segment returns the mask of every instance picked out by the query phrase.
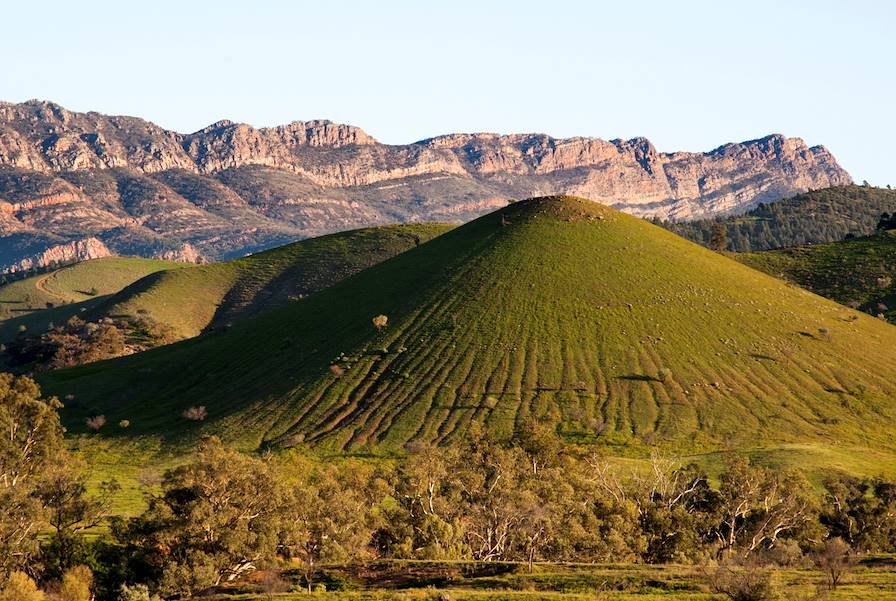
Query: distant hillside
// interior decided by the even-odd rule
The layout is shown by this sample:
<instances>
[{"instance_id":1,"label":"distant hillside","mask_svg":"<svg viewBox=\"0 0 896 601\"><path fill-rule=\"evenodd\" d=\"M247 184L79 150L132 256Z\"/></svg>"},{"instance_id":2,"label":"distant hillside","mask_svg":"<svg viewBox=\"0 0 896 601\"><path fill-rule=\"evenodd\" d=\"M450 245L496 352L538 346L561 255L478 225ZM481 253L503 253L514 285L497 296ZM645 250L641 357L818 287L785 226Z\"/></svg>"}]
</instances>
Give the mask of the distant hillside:
<instances>
[{"instance_id":1,"label":"distant hillside","mask_svg":"<svg viewBox=\"0 0 896 601\"><path fill-rule=\"evenodd\" d=\"M558 139L542 134L450 134L403 145L384 145L356 127L323 121L296 122L276 127L259 129L223 120L188 135L170 131L138 118L73 112L51 102L31 101L19 104L0 103L0 269L40 264L49 248L51 257L75 253L71 245L92 239L113 254L188 260L226 260L306 237L376 225L425 221L461 223L505 205L508 199L555 193L577 194L634 214L687 219L738 212L764 201L775 201L808 189L847 184L853 181L825 148L776 134L739 143L729 143L704 153L658 151L646 138L607 141L595 138Z\"/></svg>"},{"instance_id":2,"label":"distant hillside","mask_svg":"<svg viewBox=\"0 0 896 601\"><path fill-rule=\"evenodd\" d=\"M454 226L438 224L412 224L356 230L309 239L233 261L197 266L140 259L107 259L91 261L0 287L0 303L6 303L6 319L0 322L0 341L6 345L6 366L17 369L44 369L84 363L135 352L197 335L211 327L228 328L233 322L263 313L316 292L352 274L449 231Z\"/></svg>"},{"instance_id":3,"label":"distant hillside","mask_svg":"<svg viewBox=\"0 0 896 601\"><path fill-rule=\"evenodd\" d=\"M873 315L879 315L896 325L896 230L867 237L830 243L755 253L748 253L733 255L737 260L751 267L793 282L818 294L856 308Z\"/></svg>"},{"instance_id":4,"label":"distant hillside","mask_svg":"<svg viewBox=\"0 0 896 601\"><path fill-rule=\"evenodd\" d=\"M448 231L455 226L442 224L408 224L354 230L308 239L236 260L159 273L136 282L109 298L88 315L95 316L129 316L146 315L172 328L179 339L198 335L209 326L228 326L238 320L253 316L305 297L359 271L412 248Z\"/></svg>"},{"instance_id":5,"label":"distant hillside","mask_svg":"<svg viewBox=\"0 0 896 601\"><path fill-rule=\"evenodd\" d=\"M61 323L80 311L100 304L110 295L151 273L184 267L184 263L136 258L103 258L83 262L0 286L0 342L4 343L17 336L22 327L29 332L44 332L50 322Z\"/></svg>"},{"instance_id":6,"label":"distant hillside","mask_svg":"<svg viewBox=\"0 0 896 601\"><path fill-rule=\"evenodd\" d=\"M627 215L579 198L543 198L520 202L458 228L306 298L223 331L121 359L45 374L40 380L48 392L70 398L64 414L73 431L83 431L86 416L103 413L111 423L128 419L128 431L109 430L108 435L154 435L181 442L195 441L201 433L215 433L245 448L306 443L329 449L394 450L411 441L455 441L478 424L500 438L509 436L520 419L537 418L571 440L601 443L620 454L655 444L681 452L783 446L896 449L892 434L896 406L896 328L768 276Z\"/></svg>"},{"instance_id":7,"label":"distant hillside","mask_svg":"<svg viewBox=\"0 0 896 601\"><path fill-rule=\"evenodd\" d=\"M663 222L658 224L681 236L708 247L713 227L720 223L727 229L728 251L747 252L843 240L847 235L864 236L873 233L881 213L896 211L896 190L857 186L841 186L808 192L779 202L762 204L743 215L687 222Z\"/></svg>"}]
</instances>

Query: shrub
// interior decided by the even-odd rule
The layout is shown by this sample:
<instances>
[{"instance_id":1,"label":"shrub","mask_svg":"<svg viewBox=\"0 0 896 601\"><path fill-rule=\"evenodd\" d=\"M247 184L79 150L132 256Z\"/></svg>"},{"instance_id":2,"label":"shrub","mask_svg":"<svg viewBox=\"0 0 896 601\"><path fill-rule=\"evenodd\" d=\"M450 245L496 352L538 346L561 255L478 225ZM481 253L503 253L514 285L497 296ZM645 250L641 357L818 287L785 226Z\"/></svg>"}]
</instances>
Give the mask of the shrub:
<instances>
[{"instance_id":1,"label":"shrub","mask_svg":"<svg viewBox=\"0 0 896 601\"><path fill-rule=\"evenodd\" d=\"M269 601L271 600L275 594L285 592L289 590L289 584L281 578L280 574L276 571L273 570L261 573L259 580L259 586Z\"/></svg>"},{"instance_id":2,"label":"shrub","mask_svg":"<svg viewBox=\"0 0 896 601\"><path fill-rule=\"evenodd\" d=\"M13 572L0 587L0 601L43 601L45 597L44 593L38 589L34 581L23 572Z\"/></svg>"},{"instance_id":3,"label":"shrub","mask_svg":"<svg viewBox=\"0 0 896 601\"><path fill-rule=\"evenodd\" d=\"M105 426L107 422L105 415L98 415L87 418L85 421L87 428L92 431L97 432Z\"/></svg>"},{"instance_id":4,"label":"shrub","mask_svg":"<svg viewBox=\"0 0 896 601\"><path fill-rule=\"evenodd\" d=\"M337 364L332 364L329 368L330 372L337 378L343 376L345 371L342 367Z\"/></svg>"},{"instance_id":5,"label":"shrub","mask_svg":"<svg viewBox=\"0 0 896 601\"><path fill-rule=\"evenodd\" d=\"M755 566L735 567L727 566L719 566L710 577L710 587L714 593L725 595L732 601L772 601L776 596L770 571Z\"/></svg>"},{"instance_id":6,"label":"shrub","mask_svg":"<svg viewBox=\"0 0 896 601\"><path fill-rule=\"evenodd\" d=\"M131 586L124 584L120 587L119 592L118 601L161 601L161 598L156 595L151 594L146 584L138 584Z\"/></svg>"},{"instance_id":7,"label":"shrub","mask_svg":"<svg viewBox=\"0 0 896 601\"><path fill-rule=\"evenodd\" d=\"M827 540L822 548L814 555L813 559L816 566L825 576L827 585L830 590L836 589L845 574L854 563L854 558L850 546L838 536Z\"/></svg>"},{"instance_id":8,"label":"shrub","mask_svg":"<svg viewBox=\"0 0 896 601\"><path fill-rule=\"evenodd\" d=\"M90 569L83 565L73 567L64 574L59 587L58 598L61 601L91 601L93 597L91 590L93 583L93 575Z\"/></svg>"},{"instance_id":9,"label":"shrub","mask_svg":"<svg viewBox=\"0 0 896 601\"><path fill-rule=\"evenodd\" d=\"M208 414L205 406L192 406L187 409L182 413L182 417L188 420L193 421L204 421Z\"/></svg>"}]
</instances>

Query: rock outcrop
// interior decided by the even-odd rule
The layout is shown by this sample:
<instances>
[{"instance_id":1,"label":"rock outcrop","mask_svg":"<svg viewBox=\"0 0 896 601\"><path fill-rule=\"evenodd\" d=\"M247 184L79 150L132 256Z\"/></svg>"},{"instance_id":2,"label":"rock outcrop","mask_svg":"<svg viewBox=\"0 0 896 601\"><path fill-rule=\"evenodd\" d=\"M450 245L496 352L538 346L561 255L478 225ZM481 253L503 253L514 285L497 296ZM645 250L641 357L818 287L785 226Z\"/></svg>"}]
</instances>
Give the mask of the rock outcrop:
<instances>
[{"instance_id":1,"label":"rock outcrop","mask_svg":"<svg viewBox=\"0 0 896 601\"><path fill-rule=\"evenodd\" d=\"M557 139L541 134L451 134L404 145L382 145L359 128L322 121L295 122L282 126L260 129L223 120L191 134L171 132L138 118L72 112L50 102L31 101L20 104L0 103L0 237L36 235L64 242L95 236L114 251L155 256L184 251L213 259L234 256L305 236L393 221L432 220L462 221L502 205L507 199L544 194L574 194L591 198L637 215L684 219L742 212L763 201L773 201L809 189L852 183L850 177L823 146L808 147L802 140L779 135L723 146L706 153L661 153L645 138L606 141L594 138ZM10 252L0 252L0 260L8 261ZM17 239L16 248L28 246Z\"/></svg>"},{"instance_id":2,"label":"rock outcrop","mask_svg":"<svg viewBox=\"0 0 896 601\"><path fill-rule=\"evenodd\" d=\"M36 268L45 268L53 265L69 263L112 256L113 254L101 241L95 238L82 239L50 247L39 253L28 257L24 257L15 263L3 266L0 270L6 273L11 273Z\"/></svg>"}]
</instances>

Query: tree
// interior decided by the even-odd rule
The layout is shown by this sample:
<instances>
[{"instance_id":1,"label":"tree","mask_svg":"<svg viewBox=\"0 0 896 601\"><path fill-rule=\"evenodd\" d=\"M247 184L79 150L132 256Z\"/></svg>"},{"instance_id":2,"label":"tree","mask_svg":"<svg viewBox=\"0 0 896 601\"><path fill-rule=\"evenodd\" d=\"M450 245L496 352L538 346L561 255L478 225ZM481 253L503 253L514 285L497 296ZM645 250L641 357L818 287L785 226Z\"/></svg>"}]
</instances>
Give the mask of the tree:
<instances>
[{"instance_id":1,"label":"tree","mask_svg":"<svg viewBox=\"0 0 896 601\"><path fill-rule=\"evenodd\" d=\"M738 551L745 557L761 549L773 547L782 536L799 533L806 535L811 533L811 524L817 523L817 508L808 483L803 476L794 472L783 473L752 464L748 459L738 457L730 461L726 470L720 477L720 486L714 503L715 525L711 530L719 545L719 554L729 554Z\"/></svg>"},{"instance_id":2,"label":"tree","mask_svg":"<svg viewBox=\"0 0 896 601\"><path fill-rule=\"evenodd\" d=\"M655 454L651 460L651 470L646 477L646 481L640 486L641 492L638 498L641 528L647 540L646 548L642 556L647 563L683 562L696 559L701 551L701 527L708 519L716 498L709 486L706 474L694 464L679 468L674 462Z\"/></svg>"},{"instance_id":3,"label":"tree","mask_svg":"<svg viewBox=\"0 0 896 601\"><path fill-rule=\"evenodd\" d=\"M257 569L259 565L274 560L281 529L280 518L284 503L284 490L267 462L227 449L216 437L203 440L193 462L166 473L162 483L162 495L150 499L148 510L115 529L115 537L125 546L131 562L144 575L154 579L162 595L189 596L225 581L234 580Z\"/></svg>"},{"instance_id":4,"label":"tree","mask_svg":"<svg viewBox=\"0 0 896 601\"><path fill-rule=\"evenodd\" d=\"M859 479L846 476L828 479L824 484L826 492L820 517L821 524L827 528L831 537L840 537L855 550L869 552L891 550L896 539L896 485L880 479Z\"/></svg>"},{"instance_id":5,"label":"tree","mask_svg":"<svg viewBox=\"0 0 896 601\"><path fill-rule=\"evenodd\" d=\"M39 387L28 377L17 377L4 373L0 377L0 465L0 537L0 577L27 565L38 550L38 533L44 510L33 493L46 469L60 452L62 443L62 429L57 410L61 405L55 397L47 399L42 398Z\"/></svg>"},{"instance_id":6,"label":"tree","mask_svg":"<svg viewBox=\"0 0 896 601\"><path fill-rule=\"evenodd\" d=\"M366 503L359 486L343 483L336 467L317 469L292 488L283 516L284 526L283 547L293 557L301 561L308 591L312 592L312 583L318 564L329 561L345 561L356 558L363 553L370 541L372 530L367 522Z\"/></svg>"},{"instance_id":7,"label":"tree","mask_svg":"<svg viewBox=\"0 0 896 601\"><path fill-rule=\"evenodd\" d=\"M99 497L92 497L87 495L87 475L86 466L82 460L68 453L60 453L56 460L48 467L33 493L43 506L46 521L54 529L42 549L44 577L59 578L68 570L76 568L78 563L85 560L87 551L83 532L100 524L110 508L112 496L119 488L115 481L100 484L101 493Z\"/></svg>"},{"instance_id":8,"label":"tree","mask_svg":"<svg viewBox=\"0 0 896 601\"><path fill-rule=\"evenodd\" d=\"M813 532L811 525L817 523L818 507L809 483L803 475L797 472L789 471L784 473L776 472L768 480L758 505L754 507L746 527L745 553L752 553L764 547L773 548L782 536L800 535L807 539Z\"/></svg>"},{"instance_id":9,"label":"tree","mask_svg":"<svg viewBox=\"0 0 896 601\"><path fill-rule=\"evenodd\" d=\"M717 252L723 252L728 245L728 236L727 229L723 223L715 223L712 228L710 236L710 248Z\"/></svg>"},{"instance_id":10,"label":"tree","mask_svg":"<svg viewBox=\"0 0 896 601\"><path fill-rule=\"evenodd\" d=\"M561 450L561 444L554 428L550 426L532 419L525 419L517 426L514 433L513 442L520 447L529 459L532 469L532 475L537 476L539 470L556 462Z\"/></svg>"},{"instance_id":11,"label":"tree","mask_svg":"<svg viewBox=\"0 0 896 601\"><path fill-rule=\"evenodd\" d=\"M388 322L388 316L381 314L372 318L372 322L375 328L379 331L383 329L387 326Z\"/></svg>"},{"instance_id":12,"label":"tree","mask_svg":"<svg viewBox=\"0 0 896 601\"><path fill-rule=\"evenodd\" d=\"M400 465L395 478L396 482L394 496L399 506L388 511L386 528L380 534L380 542L390 554L398 557L428 559L465 559L469 554L463 540L464 531L459 515L459 490L453 483L452 475L458 462L457 448L440 449L428 444L419 444L409 447L409 457Z\"/></svg>"},{"instance_id":13,"label":"tree","mask_svg":"<svg viewBox=\"0 0 896 601\"><path fill-rule=\"evenodd\" d=\"M459 489L459 500L462 504L461 515L466 541L476 561L507 560L512 551L514 536L524 516L523 506L519 501L519 495L524 489L520 482L520 471L528 471L527 460L518 448L504 448L480 432L471 432L470 442L462 452L463 459L454 471Z\"/></svg>"}]
</instances>

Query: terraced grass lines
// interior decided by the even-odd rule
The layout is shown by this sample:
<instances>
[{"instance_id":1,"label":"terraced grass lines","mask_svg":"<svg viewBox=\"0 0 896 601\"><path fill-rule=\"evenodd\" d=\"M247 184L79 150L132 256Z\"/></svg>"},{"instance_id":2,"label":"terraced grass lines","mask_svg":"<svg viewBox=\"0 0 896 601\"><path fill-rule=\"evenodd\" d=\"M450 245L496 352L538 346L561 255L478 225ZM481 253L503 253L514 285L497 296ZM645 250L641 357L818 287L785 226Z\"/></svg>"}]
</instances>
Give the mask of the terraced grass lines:
<instances>
[{"instance_id":1,"label":"terraced grass lines","mask_svg":"<svg viewBox=\"0 0 896 601\"><path fill-rule=\"evenodd\" d=\"M603 444L624 455L654 445L681 452L805 444L895 449L891 428L896 411L896 328L707 251L642 221L581 199L547 198L520 202L470 223L289 306L237 324L228 331L123 359L50 374L42 378L50 392L75 395L78 405L66 410L73 428L91 411L131 421L130 435L153 434L188 443L201 432L214 432L245 448L302 442L333 450L389 450L417 440L445 443L463 436L475 422L502 436L527 416L554 424L566 438ZM179 416L187 405L206 405L209 420L189 423ZM380 314L388 316L388 327L378 330L370 320Z\"/></svg>"}]
</instances>

